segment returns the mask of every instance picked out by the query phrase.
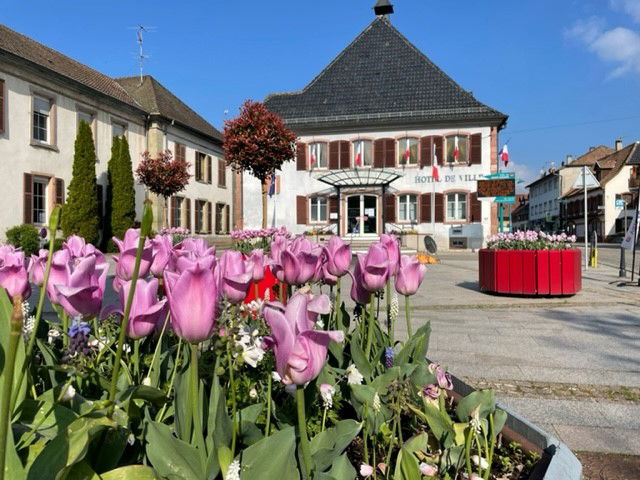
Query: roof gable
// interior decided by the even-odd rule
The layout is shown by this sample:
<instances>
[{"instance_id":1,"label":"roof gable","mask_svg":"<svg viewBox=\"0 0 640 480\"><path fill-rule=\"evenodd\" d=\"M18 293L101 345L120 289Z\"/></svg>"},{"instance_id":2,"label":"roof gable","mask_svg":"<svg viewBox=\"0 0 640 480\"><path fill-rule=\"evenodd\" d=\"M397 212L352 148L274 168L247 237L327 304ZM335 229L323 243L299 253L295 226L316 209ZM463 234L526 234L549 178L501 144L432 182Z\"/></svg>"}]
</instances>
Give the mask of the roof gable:
<instances>
[{"instance_id":1,"label":"roof gable","mask_svg":"<svg viewBox=\"0 0 640 480\"><path fill-rule=\"evenodd\" d=\"M116 80L130 96L140 104L147 113L164 117L169 120L173 120L206 136L222 141L223 136L219 131L151 76L145 75L141 84L139 76L118 78Z\"/></svg>"},{"instance_id":2,"label":"roof gable","mask_svg":"<svg viewBox=\"0 0 640 480\"><path fill-rule=\"evenodd\" d=\"M292 126L327 122L361 122L398 118L403 119L411 118L422 121L486 120L501 125L506 121L507 116L477 101L471 93L463 89L412 44L385 17L378 17L317 76L300 92L274 94L267 97L265 104L272 111L279 114Z\"/></svg>"}]
</instances>

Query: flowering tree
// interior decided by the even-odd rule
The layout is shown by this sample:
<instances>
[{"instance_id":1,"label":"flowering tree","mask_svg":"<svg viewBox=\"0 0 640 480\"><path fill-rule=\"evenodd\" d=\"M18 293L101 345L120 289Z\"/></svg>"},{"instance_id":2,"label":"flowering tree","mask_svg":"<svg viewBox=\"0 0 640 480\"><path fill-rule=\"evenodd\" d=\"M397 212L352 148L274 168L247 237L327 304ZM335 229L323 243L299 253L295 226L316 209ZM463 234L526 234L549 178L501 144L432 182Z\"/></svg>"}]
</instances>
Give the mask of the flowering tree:
<instances>
[{"instance_id":1,"label":"flowering tree","mask_svg":"<svg viewBox=\"0 0 640 480\"><path fill-rule=\"evenodd\" d=\"M168 198L183 190L189 182L189 176L188 169L190 165L188 162L173 157L170 151L158 152L157 157L152 157L148 151L142 154L143 159L136 170L136 175L139 181L147 187L152 192L164 198L163 219L163 226L168 228L168 219L167 215L168 207Z\"/></svg>"},{"instance_id":2,"label":"flowering tree","mask_svg":"<svg viewBox=\"0 0 640 480\"><path fill-rule=\"evenodd\" d=\"M225 121L224 138L224 152L227 163L236 171L247 171L260 180L262 187L262 227L267 228L267 180L274 171L280 169L283 163L294 158L294 144L296 136L292 131L286 128L281 117L268 111L264 104L247 99L243 105L239 116L234 119Z\"/></svg>"}]
</instances>

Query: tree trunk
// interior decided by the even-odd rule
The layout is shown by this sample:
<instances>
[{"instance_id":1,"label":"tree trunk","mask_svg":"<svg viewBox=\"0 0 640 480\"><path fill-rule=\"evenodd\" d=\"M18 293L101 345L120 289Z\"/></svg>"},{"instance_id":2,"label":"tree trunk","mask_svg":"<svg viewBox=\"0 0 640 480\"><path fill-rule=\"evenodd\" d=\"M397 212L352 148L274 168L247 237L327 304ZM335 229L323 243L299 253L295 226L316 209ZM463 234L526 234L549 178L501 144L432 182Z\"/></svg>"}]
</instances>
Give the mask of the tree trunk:
<instances>
[{"instance_id":1,"label":"tree trunk","mask_svg":"<svg viewBox=\"0 0 640 480\"><path fill-rule=\"evenodd\" d=\"M168 201L169 197L162 197L164 198L163 211L163 225L164 229L169 227L168 214L169 207L168 206Z\"/></svg>"},{"instance_id":2,"label":"tree trunk","mask_svg":"<svg viewBox=\"0 0 640 480\"><path fill-rule=\"evenodd\" d=\"M263 179L262 184L262 228L265 229L267 228L267 183Z\"/></svg>"}]
</instances>

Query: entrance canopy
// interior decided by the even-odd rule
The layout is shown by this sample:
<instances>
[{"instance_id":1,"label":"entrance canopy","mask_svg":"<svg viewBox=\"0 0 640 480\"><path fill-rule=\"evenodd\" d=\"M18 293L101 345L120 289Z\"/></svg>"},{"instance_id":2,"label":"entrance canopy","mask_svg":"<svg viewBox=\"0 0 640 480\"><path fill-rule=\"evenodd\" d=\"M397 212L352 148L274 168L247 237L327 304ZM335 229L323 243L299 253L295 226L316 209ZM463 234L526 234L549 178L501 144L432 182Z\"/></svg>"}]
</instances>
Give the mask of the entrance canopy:
<instances>
[{"instance_id":1,"label":"entrance canopy","mask_svg":"<svg viewBox=\"0 0 640 480\"><path fill-rule=\"evenodd\" d=\"M316 177L316 179L334 187L383 187L387 186L394 181L402 176L394 170L367 168L359 168L357 169L349 169L337 170L322 174Z\"/></svg>"}]
</instances>

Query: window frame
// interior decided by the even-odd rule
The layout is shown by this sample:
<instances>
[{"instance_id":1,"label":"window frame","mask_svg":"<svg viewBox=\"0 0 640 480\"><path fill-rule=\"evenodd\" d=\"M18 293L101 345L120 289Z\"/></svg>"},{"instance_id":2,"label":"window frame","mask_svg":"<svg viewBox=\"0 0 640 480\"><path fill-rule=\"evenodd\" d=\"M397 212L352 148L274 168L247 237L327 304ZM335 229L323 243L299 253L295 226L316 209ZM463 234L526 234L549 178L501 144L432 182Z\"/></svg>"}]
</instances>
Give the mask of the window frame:
<instances>
[{"instance_id":1,"label":"window frame","mask_svg":"<svg viewBox=\"0 0 640 480\"><path fill-rule=\"evenodd\" d=\"M418 223L419 205L419 195L415 193L408 192L404 193L397 194L397 213L398 223L404 223L411 224ZM410 207L412 196L415 201L414 203L415 205L414 216L413 220L408 214L411 213ZM402 218L404 214L404 218Z\"/></svg>"},{"instance_id":2,"label":"window frame","mask_svg":"<svg viewBox=\"0 0 640 480\"><path fill-rule=\"evenodd\" d=\"M44 94L37 92L33 92L31 96L32 99L31 104L31 142L37 145L49 146L53 146L53 104L54 106L53 98ZM46 124L45 128L46 136L46 141L35 137L36 128L43 129L40 126L36 127L36 114L43 116L45 115L36 111L36 100L38 99L46 101L49 105L48 113L46 116Z\"/></svg>"},{"instance_id":3,"label":"window frame","mask_svg":"<svg viewBox=\"0 0 640 480\"><path fill-rule=\"evenodd\" d=\"M43 226L47 224L48 210L48 194L50 179L51 178L40 175L33 175L31 179L31 224L37 226ZM42 185L42 195L38 195L42 200L42 208L37 210L38 212L42 212L43 221L36 221L37 216L36 211L36 190L35 188L36 184Z\"/></svg>"},{"instance_id":4,"label":"window frame","mask_svg":"<svg viewBox=\"0 0 640 480\"><path fill-rule=\"evenodd\" d=\"M444 135L444 161L445 165L468 165L470 160L470 134L466 133L450 133ZM460 153L459 160L450 162L449 159L449 142L451 142L451 156L453 156L456 135L458 137ZM463 139L466 143L465 149L466 157L462 156L463 149L460 145L460 140Z\"/></svg>"},{"instance_id":5,"label":"window frame","mask_svg":"<svg viewBox=\"0 0 640 480\"><path fill-rule=\"evenodd\" d=\"M0 78L0 95L1 99L0 106L0 135L4 134L8 130L7 126L8 118L7 111L8 113L8 89L6 86L6 82L4 78Z\"/></svg>"},{"instance_id":6,"label":"window frame","mask_svg":"<svg viewBox=\"0 0 640 480\"><path fill-rule=\"evenodd\" d=\"M406 136L397 139L397 165L401 167L415 167L419 166L420 160L419 156L420 152L420 147L419 138L410 136ZM409 146L410 156L409 163L405 162L405 154L408 142L412 142ZM410 161L414 158L414 152L413 147L415 147L415 162Z\"/></svg>"},{"instance_id":7,"label":"window frame","mask_svg":"<svg viewBox=\"0 0 640 480\"><path fill-rule=\"evenodd\" d=\"M217 158L218 175L217 186L220 188L227 188L227 170L226 159L219 157L214 157Z\"/></svg>"},{"instance_id":8,"label":"window frame","mask_svg":"<svg viewBox=\"0 0 640 480\"><path fill-rule=\"evenodd\" d=\"M171 205L172 210L176 213L171 212L171 228L182 228L182 221L185 198L184 196L176 195L172 196ZM177 201L178 201L177 208L173 208ZM175 221L177 217L177 222Z\"/></svg>"},{"instance_id":9,"label":"window frame","mask_svg":"<svg viewBox=\"0 0 640 480\"><path fill-rule=\"evenodd\" d=\"M328 161L328 143L324 141L313 141L308 144L308 162L310 170L326 170L329 168ZM317 158L315 163L311 165L311 155L312 147L317 145L321 146L322 154L321 158L325 159L324 160L324 166L320 165L320 160Z\"/></svg>"},{"instance_id":10,"label":"window frame","mask_svg":"<svg viewBox=\"0 0 640 480\"><path fill-rule=\"evenodd\" d=\"M309 197L309 216L308 218L310 223L318 224L323 223L327 223L329 215L328 208L328 199L326 196L322 196L318 195L318 196ZM325 219L321 218L321 204L324 204L324 214ZM315 210L315 218L314 220L314 208Z\"/></svg>"},{"instance_id":11,"label":"window frame","mask_svg":"<svg viewBox=\"0 0 640 480\"><path fill-rule=\"evenodd\" d=\"M444 204L445 212L444 219L446 223L468 223L469 221L470 194L466 191L448 191L444 193ZM449 195L455 195L454 206L454 217L450 217L449 212ZM459 213L460 209L460 204L461 202L459 198L460 194L464 196L464 218L459 218L457 212Z\"/></svg>"},{"instance_id":12,"label":"window frame","mask_svg":"<svg viewBox=\"0 0 640 480\"><path fill-rule=\"evenodd\" d=\"M373 155L373 140L368 138L360 139L351 140L352 147L353 168L373 168L373 162L374 164ZM363 146L363 157L362 165L358 166L356 162L357 152L357 144L362 142ZM369 164L366 163L367 151L364 145L368 143L369 145L369 154L368 156L369 160Z\"/></svg>"},{"instance_id":13,"label":"window frame","mask_svg":"<svg viewBox=\"0 0 640 480\"><path fill-rule=\"evenodd\" d=\"M116 137L116 136L120 137L123 136L128 137L127 132L128 134L128 123L123 121L122 122L116 119L112 118L111 121L111 137L112 139ZM122 134L120 135L116 135L114 129L115 131L115 126L123 127L122 128Z\"/></svg>"}]
</instances>

